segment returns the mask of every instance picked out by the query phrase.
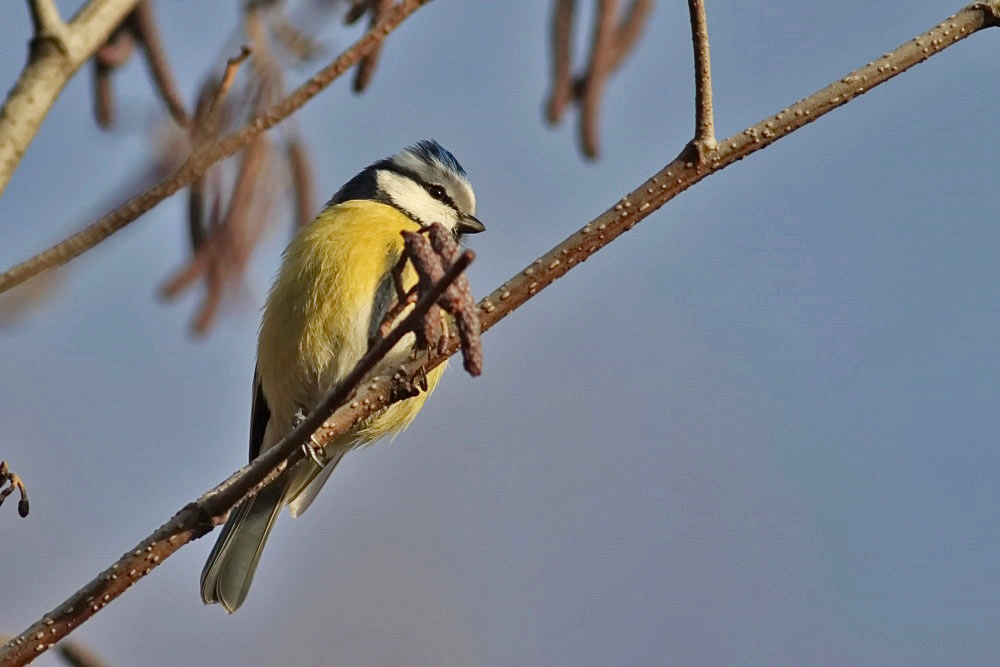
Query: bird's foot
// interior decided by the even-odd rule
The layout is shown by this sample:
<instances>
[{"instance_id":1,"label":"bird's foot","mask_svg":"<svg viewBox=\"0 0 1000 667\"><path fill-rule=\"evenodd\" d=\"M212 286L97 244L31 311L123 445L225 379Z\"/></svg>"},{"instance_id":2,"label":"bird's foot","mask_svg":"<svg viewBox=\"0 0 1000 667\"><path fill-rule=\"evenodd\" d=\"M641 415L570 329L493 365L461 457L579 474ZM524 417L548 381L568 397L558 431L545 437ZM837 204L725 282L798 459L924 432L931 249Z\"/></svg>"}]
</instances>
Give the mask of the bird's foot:
<instances>
[{"instance_id":1,"label":"bird's foot","mask_svg":"<svg viewBox=\"0 0 1000 667\"><path fill-rule=\"evenodd\" d=\"M312 460L320 469L326 466L326 460L325 449L324 445L317 440L315 434L310 435L310 440L302 445L302 449L305 456ZM300 408L294 415L295 424L296 428L306 417L304 410Z\"/></svg>"},{"instance_id":2,"label":"bird's foot","mask_svg":"<svg viewBox=\"0 0 1000 667\"><path fill-rule=\"evenodd\" d=\"M315 463L318 467L322 468L325 467L326 463L324 459L325 455L325 448L312 437L311 437L309 442L304 443L302 447L304 454Z\"/></svg>"}]
</instances>

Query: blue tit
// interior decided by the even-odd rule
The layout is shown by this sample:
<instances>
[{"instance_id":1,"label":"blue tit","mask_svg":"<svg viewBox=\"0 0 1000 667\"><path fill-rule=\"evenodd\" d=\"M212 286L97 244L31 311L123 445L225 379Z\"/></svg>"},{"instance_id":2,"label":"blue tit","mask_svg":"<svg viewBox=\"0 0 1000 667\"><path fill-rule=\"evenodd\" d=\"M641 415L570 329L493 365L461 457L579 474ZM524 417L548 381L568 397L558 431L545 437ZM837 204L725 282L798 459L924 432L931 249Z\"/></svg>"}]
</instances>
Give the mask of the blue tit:
<instances>
[{"instance_id":1,"label":"blue tit","mask_svg":"<svg viewBox=\"0 0 1000 667\"><path fill-rule=\"evenodd\" d=\"M260 327L253 390L249 454L251 460L279 442L361 358L395 298L392 270L404 249L401 232L437 222L452 230L457 238L486 229L475 216L475 196L465 171L453 155L435 141L426 140L371 165L344 184L313 222L300 230L284 252L280 270L267 299ZM229 614L237 610L246 598L264 546L282 508L288 505L294 518L306 510L343 456L351 449L400 432L414 419L445 369L442 365L427 374L427 391L383 409L323 449L324 460L303 459L274 482L233 509L201 574L201 592L204 603L220 603ZM384 367L401 362L411 354L414 337L409 333L383 361ZM416 284L417 275L408 263L402 277L405 288Z\"/></svg>"}]
</instances>

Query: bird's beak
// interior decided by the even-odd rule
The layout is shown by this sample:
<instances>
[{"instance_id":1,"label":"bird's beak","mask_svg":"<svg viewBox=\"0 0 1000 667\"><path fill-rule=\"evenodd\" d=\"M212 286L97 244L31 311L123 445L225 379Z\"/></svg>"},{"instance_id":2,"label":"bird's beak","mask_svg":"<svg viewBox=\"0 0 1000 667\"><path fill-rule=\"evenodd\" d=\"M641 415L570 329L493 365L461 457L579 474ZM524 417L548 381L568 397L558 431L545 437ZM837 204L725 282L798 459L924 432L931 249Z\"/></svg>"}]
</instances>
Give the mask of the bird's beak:
<instances>
[{"instance_id":1,"label":"bird's beak","mask_svg":"<svg viewBox=\"0 0 1000 667\"><path fill-rule=\"evenodd\" d=\"M464 215L458 222L456 226L458 231L465 234L473 234L482 232L486 230L486 226L473 215Z\"/></svg>"}]
</instances>

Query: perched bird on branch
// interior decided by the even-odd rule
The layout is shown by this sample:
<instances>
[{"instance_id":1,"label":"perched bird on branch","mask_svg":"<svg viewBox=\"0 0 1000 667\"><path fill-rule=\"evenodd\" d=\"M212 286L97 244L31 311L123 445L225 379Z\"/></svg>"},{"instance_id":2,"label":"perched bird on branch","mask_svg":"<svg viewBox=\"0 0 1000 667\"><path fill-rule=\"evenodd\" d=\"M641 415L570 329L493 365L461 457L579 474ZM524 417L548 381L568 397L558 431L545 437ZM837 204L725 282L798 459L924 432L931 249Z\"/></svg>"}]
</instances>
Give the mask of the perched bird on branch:
<instances>
[{"instance_id":1,"label":"perched bird on branch","mask_svg":"<svg viewBox=\"0 0 1000 667\"><path fill-rule=\"evenodd\" d=\"M457 238L486 229L475 216L475 197L464 169L452 154L434 141L426 140L371 165L345 184L312 223L301 229L285 251L280 271L267 299L259 335L250 430L250 460L278 443L364 355L371 340L375 339L400 289L410 289L419 279L411 263L404 265L399 286L398 263L404 252L403 231L416 232L433 223L440 223ZM388 407L322 448L314 448L280 478L234 508L201 574L201 590L204 603L219 603L231 614L244 602L266 541L282 508L288 505L293 518L307 509L343 455L353 448L398 433L413 420L445 370L443 364L427 373L426 391ZM412 353L415 337L408 334L382 363L396 365Z\"/></svg>"}]
</instances>

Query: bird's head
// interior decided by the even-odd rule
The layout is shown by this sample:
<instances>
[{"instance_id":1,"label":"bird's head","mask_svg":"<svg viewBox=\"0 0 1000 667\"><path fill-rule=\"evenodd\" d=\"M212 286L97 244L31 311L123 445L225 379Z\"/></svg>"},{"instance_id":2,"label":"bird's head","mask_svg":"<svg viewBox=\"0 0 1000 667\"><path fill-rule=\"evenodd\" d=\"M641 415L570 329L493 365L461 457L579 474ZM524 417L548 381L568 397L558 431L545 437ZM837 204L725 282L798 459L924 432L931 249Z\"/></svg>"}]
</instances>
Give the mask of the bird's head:
<instances>
[{"instance_id":1,"label":"bird's head","mask_svg":"<svg viewBox=\"0 0 1000 667\"><path fill-rule=\"evenodd\" d=\"M394 206L416 222L425 225L437 222L452 230L458 236L485 231L485 225L475 217L475 196L465 170L453 155L434 140L423 140L389 157L374 163L351 180L335 195L330 205L353 199L373 199Z\"/></svg>"}]
</instances>

